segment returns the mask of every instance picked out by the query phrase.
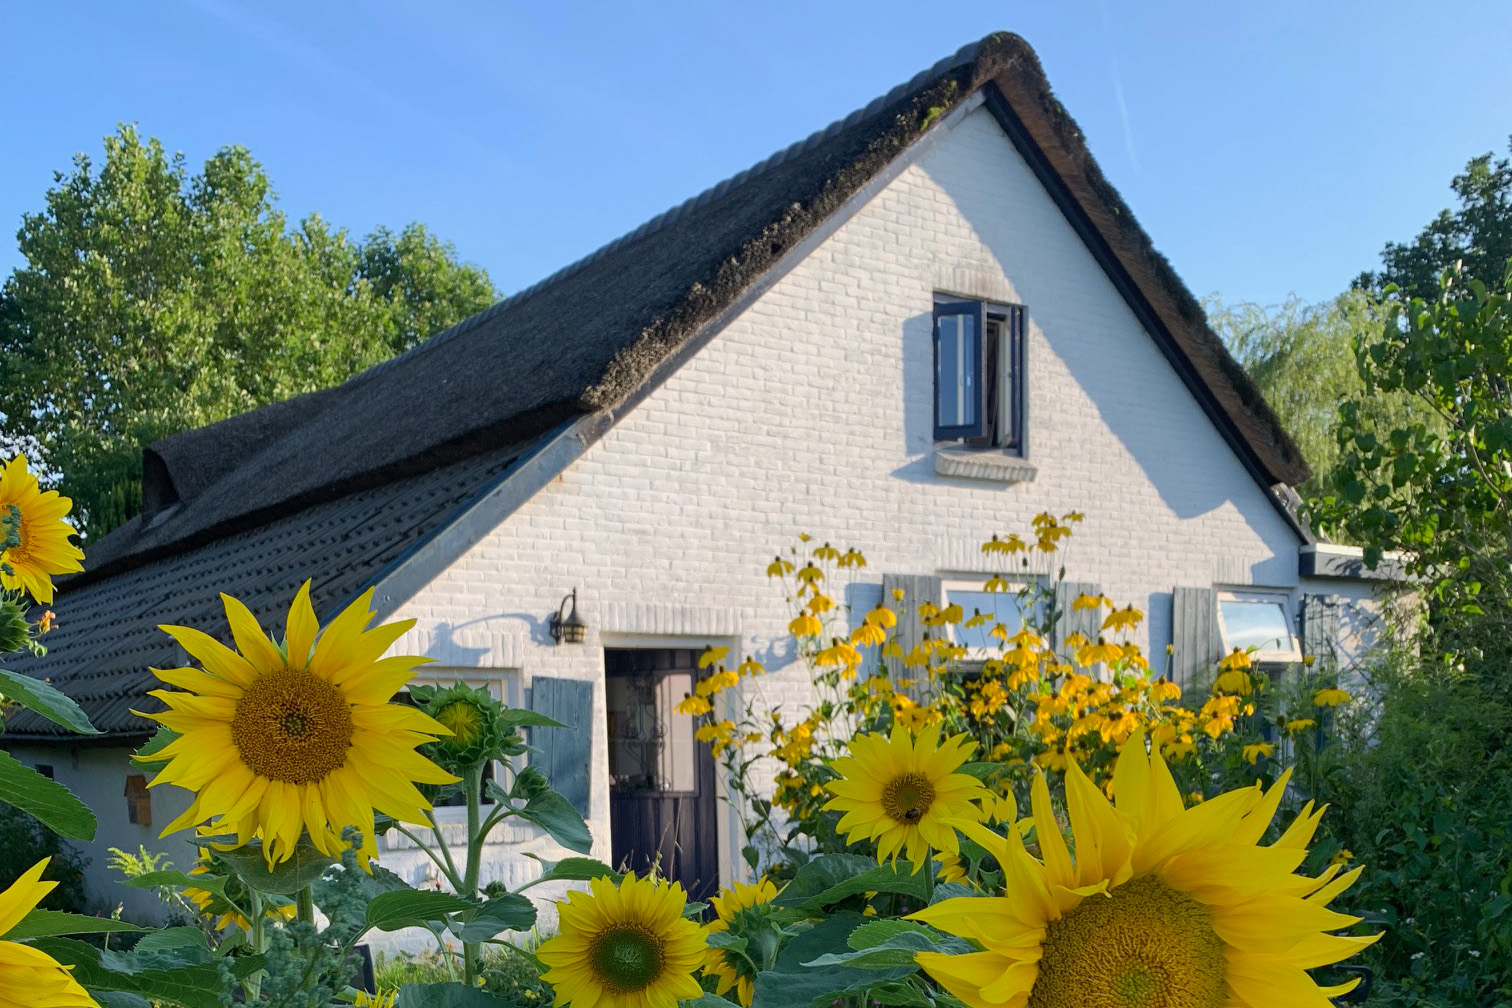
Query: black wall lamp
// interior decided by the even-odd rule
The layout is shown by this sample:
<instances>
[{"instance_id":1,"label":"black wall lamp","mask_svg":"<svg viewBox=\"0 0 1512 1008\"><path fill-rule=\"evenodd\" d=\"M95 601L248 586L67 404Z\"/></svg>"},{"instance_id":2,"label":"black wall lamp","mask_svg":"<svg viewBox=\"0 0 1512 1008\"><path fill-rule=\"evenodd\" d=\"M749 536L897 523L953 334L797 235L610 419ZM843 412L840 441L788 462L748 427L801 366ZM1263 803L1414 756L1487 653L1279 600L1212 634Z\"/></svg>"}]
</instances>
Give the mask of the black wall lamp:
<instances>
[{"instance_id":1,"label":"black wall lamp","mask_svg":"<svg viewBox=\"0 0 1512 1008\"><path fill-rule=\"evenodd\" d=\"M585 642L588 626L578 614L577 607L576 588L563 599L557 613L553 614L550 621L550 632L557 644L566 643L575 644ZM570 601L571 609L567 610Z\"/></svg>"}]
</instances>

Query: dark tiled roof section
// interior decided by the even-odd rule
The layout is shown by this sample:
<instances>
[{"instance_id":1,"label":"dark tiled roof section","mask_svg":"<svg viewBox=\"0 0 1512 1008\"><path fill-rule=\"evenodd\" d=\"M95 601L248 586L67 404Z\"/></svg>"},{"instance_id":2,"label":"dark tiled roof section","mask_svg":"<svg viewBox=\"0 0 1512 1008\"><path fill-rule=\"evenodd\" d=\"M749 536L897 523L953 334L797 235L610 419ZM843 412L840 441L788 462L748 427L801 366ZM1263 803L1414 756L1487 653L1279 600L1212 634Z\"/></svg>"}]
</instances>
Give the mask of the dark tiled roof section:
<instances>
[{"instance_id":1,"label":"dark tiled roof section","mask_svg":"<svg viewBox=\"0 0 1512 1008\"><path fill-rule=\"evenodd\" d=\"M1201 309L1093 161L1079 128L1053 95L1033 50L1015 34L995 34L965 48L854 114L679 206L571 266L342 385L167 439L148 452L148 501L164 509L136 520L94 546L92 578L246 525L483 448L520 439L580 413L612 409L637 391L653 370L963 98L983 87L1000 94L1064 192L1136 299L1148 306L1167 353L1263 483L1297 483L1308 477L1307 465L1256 388L1207 325Z\"/></svg>"},{"instance_id":2,"label":"dark tiled roof section","mask_svg":"<svg viewBox=\"0 0 1512 1008\"><path fill-rule=\"evenodd\" d=\"M113 737L150 733L154 724L131 713L131 709L160 710L161 704L144 694L159 684L147 669L182 665L187 658L157 625L166 623L194 626L230 642L219 593L225 592L245 601L265 628L281 633L289 604L300 583L310 577L314 606L323 620L375 581L384 570L497 483L528 446L511 446L380 487L347 495L258 528L91 583L64 587L53 606L60 616L57 628L43 639L50 649L46 657L21 659L14 670L49 680L79 702L99 730ZM27 711L14 714L3 737L82 739Z\"/></svg>"}]
</instances>

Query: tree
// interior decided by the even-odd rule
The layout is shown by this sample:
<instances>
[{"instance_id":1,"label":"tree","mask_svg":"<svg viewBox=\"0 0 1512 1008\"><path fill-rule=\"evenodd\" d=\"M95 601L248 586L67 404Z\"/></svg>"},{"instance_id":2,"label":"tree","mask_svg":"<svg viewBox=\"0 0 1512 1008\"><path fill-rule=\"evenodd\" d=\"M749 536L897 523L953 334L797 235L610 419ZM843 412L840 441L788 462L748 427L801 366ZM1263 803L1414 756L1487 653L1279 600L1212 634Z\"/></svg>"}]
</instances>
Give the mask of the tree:
<instances>
[{"instance_id":1,"label":"tree","mask_svg":"<svg viewBox=\"0 0 1512 1008\"><path fill-rule=\"evenodd\" d=\"M1390 284L1395 284L1408 294L1431 299L1437 295L1439 273L1457 262L1463 262L1465 280L1477 279L1491 287L1500 281L1504 264L1512 257L1512 157L1495 160L1490 152L1469 161L1463 174L1456 176L1450 184L1458 199L1459 208L1443 210L1411 243L1388 243L1382 254L1384 268L1378 273L1363 273L1355 284L1380 293Z\"/></svg>"},{"instance_id":2,"label":"tree","mask_svg":"<svg viewBox=\"0 0 1512 1008\"><path fill-rule=\"evenodd\" d=\"M331 386L491 304L498 296L483 269L456 261L454 250L414 223L397 235L382 228L358 243L313 214L292 227L278 208L269 178L245 147L225 147L191 177L181 155L167 156L161 143L125 126L106 140L103 166L79 154L69 175L58 173L42 212L25 215L17 238L26 261L0 287L0 408L8 446L31 449L73 499L89 536L102 534L141 510L140 449L158 438L317 388Z\"/></svg>"},{"instance_id":3,"label":"tree","mask_svg":"<svg viewBox=\"0 0 1512 1008\"><path fill-rule=\"evenodd\" d=\"M1298 490L1306 500L1333 493L1333 474L1340 454L1334 432L1339 404L1347 400L1360 401L1364 383L1357 370L1354 349L1357 341L1379 336L1385 314L1374 298L1356 289L1327 302L1307 304L1294 296L1277 307L1242 302L1227 306L1214 296L1205 305L1211 325L1255 382L1301 450L1315 475ZM1382 432L1426 412L1405 393L1377 397L1361 405L1360 422Z\"/></svg>"},{"instance_id":4,"label":"tree","mask_svg":"<svg viewBox=\"0 0 1512 1008\"><path fill-rule=\"evenodd\" d=\"M1387 287L1387 313L1381 337L1356 343L1357 367L1364 386L1358 395L1341 404L1336 435L1339 451L1332 478L1338 492L1318 509L1366 551L1366 563L1373 566L1387 550L1401 551L1429 599L1433 630L1444 652L1484 675L1499 701L1512 702L1512 672L1508 672L1508 635L1512 628L1512 377L1512 264L1509 260L1495 286L1470 277L1458 266L1446 270L1431 301ZM1417 419L1383 429L1367 419L1376 397L1404 394L1423 406Z\"/></svg>"}]
</instances>

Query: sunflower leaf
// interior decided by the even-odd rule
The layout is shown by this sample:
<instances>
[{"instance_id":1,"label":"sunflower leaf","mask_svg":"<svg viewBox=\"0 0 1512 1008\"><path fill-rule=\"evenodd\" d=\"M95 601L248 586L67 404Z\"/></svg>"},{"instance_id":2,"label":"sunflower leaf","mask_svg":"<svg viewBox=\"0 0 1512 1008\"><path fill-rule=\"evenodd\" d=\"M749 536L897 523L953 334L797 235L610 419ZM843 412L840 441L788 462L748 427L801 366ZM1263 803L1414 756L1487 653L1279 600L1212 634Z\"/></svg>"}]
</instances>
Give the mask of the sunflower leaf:
<instances>
[{"instance_id":1,"label":"sunflower leaf","mask_svg":"<svg viewBox=\"0 0 1512 1008\"><path fill-rule=\"evenodd\" d=\"M679 1002L682 1008L738 1008L738 1006L726 999L715 994L705 992L701 997Z\"/></svg>"},{"instance_id":2,"label":"sunflower leaf","mask_svg":"<svg viewBox=\"0 0 1512 1008\"><path fill-rule=\"evenodd\" d=\"M505 708L500 713L501 720L513 726L569 728L569 726L545 715L529 710Z\"/></svg>"},{"instance_id":3,"label":"sunflower leaf","mask_svg":"<svg viewBox=\"0 0 1512 1008\"><path fill-rule=\"evenodd\" d=\"M815 910L859 893L872 892L896 893L917 898L922 906L928 895L931 879L923 872L910 872L906 867L896 868L890 865L878 865L873 858L860 855L830 854L815 858L800 868L793 879L774 903L779 906Z\"/></svg>"},{"instance_id":4,"label":"sunflower leaf","mask_svg":"<svg viewBox=\"0 0 1512 1008\"><path fill-rule=\"evenodd\" d=\"M973 950L965 940L939 933L923 925L905 921L883 920L858 927L847 940L848 945L856 951L824 954L803 964L811 968L844 967L868 970L914 968L917 952L933 951L959 955Z\"/></svg>"},{"instance_id":5,"label":"sunflower leaf","mask_svg":"<svg viewBox=\"0 0 1512 1008\"><path fill-rule=\"evenodd\" d=\"M592 848L592 838L586 823L565 797L553 790L545 790L532 795L523 807L517 807L516 814L542 828L551 838L564 847L586 855Z\"/></svg>"},{"instance_id":6,"label":"sunflower leaf","mask_svg":"<svg viewBox=\"0 0 1512 1008\"><path fill-rule=\"evenodd\" d=\"M216 851L219 860L250 887L259 891L281 895L292 895L321 878L336 861L320 851L303 835L287 859L276 863L270 871L268 867L261 843L257 841L229 850Z\"/></svg>"},{"instance_id":7,"label":"sunflower leaf","mask_svg":"<svg viewBox=\"0 0 1512 1008\"><path fill-rule=\"evenodd\" d=\"M514 1003L483 990L456 982L440 982L442 983L406 984L400 990L396 1008L508 1008Z\"/></svg>"},{"instance_id":8,"label":"sunflower leaf","mask_svg":"<svg viewBox=\"0 0 1512 1008\"><path fill-rule=\"evenodd\" d=\"M532 885L550 881L586 881L601 877L607 877L617 884L624 877L599 860L586 857L570 857L557 861L548 861L528 852L524 855L540 862L543 868L543 874L531 882Z\"/></svg>"},{"instance_id":9,"label":"sunflower leaf","mask_svg":"<svg viewBox=\"0 0 1512 1008\"><path fill-rule=\"evenodd\" d=\"M140 761L154 755L179 738L179 734L163 726L159 726L151 738L133 754L132 759Z\"/></svg>"},{"instance_id":10,"label":"sunflower leaf","mask_svg":"<svg viewBox=\"0 0 1512 1008\"><path fill-rule=\"evenodd\" d=\"M83 711L72 699L46 683L32 677L0 669L0 694L35 712L59 725L79 734L99 734Z\"/></svg>"},{"instance_id":11,"label":"sunflower leaf","mask_svg":"<svg viewBox=\"0 0 1512 1008\"><path fill-rule=\"evenodd\" d=\"M79 914L42 909L33 909L5 935L6 940L19 941L41 937L93 933L118 932L141 932L142 928L124 921Z\"/></svg>"},{"instance_id":12,"label":"sunflower leaf","mask_svg":"<svg viewBox=\"0 0 1512 1008\"><path fill-rule=\"evenodd\" d=\"M866 920L859 913L844 912L831 915L815 927L792 938L779 955L772 969L757 974L752 1008L807 1008L811 1003L851 990L857 990L904 978L916 971L913 965L883 969L861 969L845 966L817 969L803 965L827 955L847 953L846 938Z\"/></svg>"},{"instance_id":13,"label":"sunflower leaf","mask_svg":"<svg viewBox=\"0 0 1512 1008\"><path fill-rule=\"evenodd\" d=\"M526 931L535 925L537 916L536 909L530 899L517 893L508 893L489 899L471 913L462 915L463 922L457 935L465 942L475 942L488 940L507 930Z\"/></svg>"},{"instance_id":14,"label":"sunflower leaf","mask_svg":"<svg viewBox=\"0 0 1512 1008\"><path fill-rule=\"evenodd\" d=\"M29 813L53 831L71 839L93 841L97 825L97 819L87 806L62 785L14 759L7 753L0 751L0 795L4 796L3 801Z\"/></svg>"},{"instance_id":15,"label":"sunflower leaf","mask_svg":"<svg viewBox=\"0 0 1512 1008\"><path fill-rule=\"evenodd\" d=\"M192 876L176 870L167 870L148 873L122 880L121 884L131 887L146 889L164 887L195 887L224 896L224 879L211 875Z\"/></svg>"},{"instance_id":16,"label":"sunflower leaf","mask_svg":"<svg viewBox=\"0 0 1512 1008\"><path fill-rule=\"evenodd\" d=\"M408 927L424 927L447 918L448 914L475 909L475 904L455 894L431 890L400 890L377 895L368 905L365 917L366 928L390 931Z\"/></svg>"}]
</instances>

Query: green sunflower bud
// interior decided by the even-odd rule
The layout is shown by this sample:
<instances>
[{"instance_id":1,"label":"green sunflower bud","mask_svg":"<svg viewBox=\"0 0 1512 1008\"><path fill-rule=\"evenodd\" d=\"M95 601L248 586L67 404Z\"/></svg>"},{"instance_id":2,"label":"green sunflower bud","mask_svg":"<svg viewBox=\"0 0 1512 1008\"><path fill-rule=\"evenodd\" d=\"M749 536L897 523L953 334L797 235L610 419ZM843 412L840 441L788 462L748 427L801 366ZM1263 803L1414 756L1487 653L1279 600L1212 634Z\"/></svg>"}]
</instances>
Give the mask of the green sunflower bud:
<instances>
[{"instance_id":1,"label":"green sunflower bud","mask_svg":"<svg viewBox=\"0 0 1512 1008\"><path fill-rule=\"evenodd\" d=\"M459 683L453 686L431 690L420 705L424 711L452 732L426 747L431 758L446 770L464 777L464 771L488 760L500 758L503 740L511 733L501 720L502 705L483 689L476 689Z\"/></svg>"},{"instance_id":2,"label":"green sunflower bud","mask_svg":"<svg viewBox=\"0 0 1512 1008\"><path fill-rule=\"evenodd\" d=\"M31 625L26 618L26 607L18 601L4 598L0 603L0 655L29 650L32 642Z\"/></svg>"}]
</instances>

